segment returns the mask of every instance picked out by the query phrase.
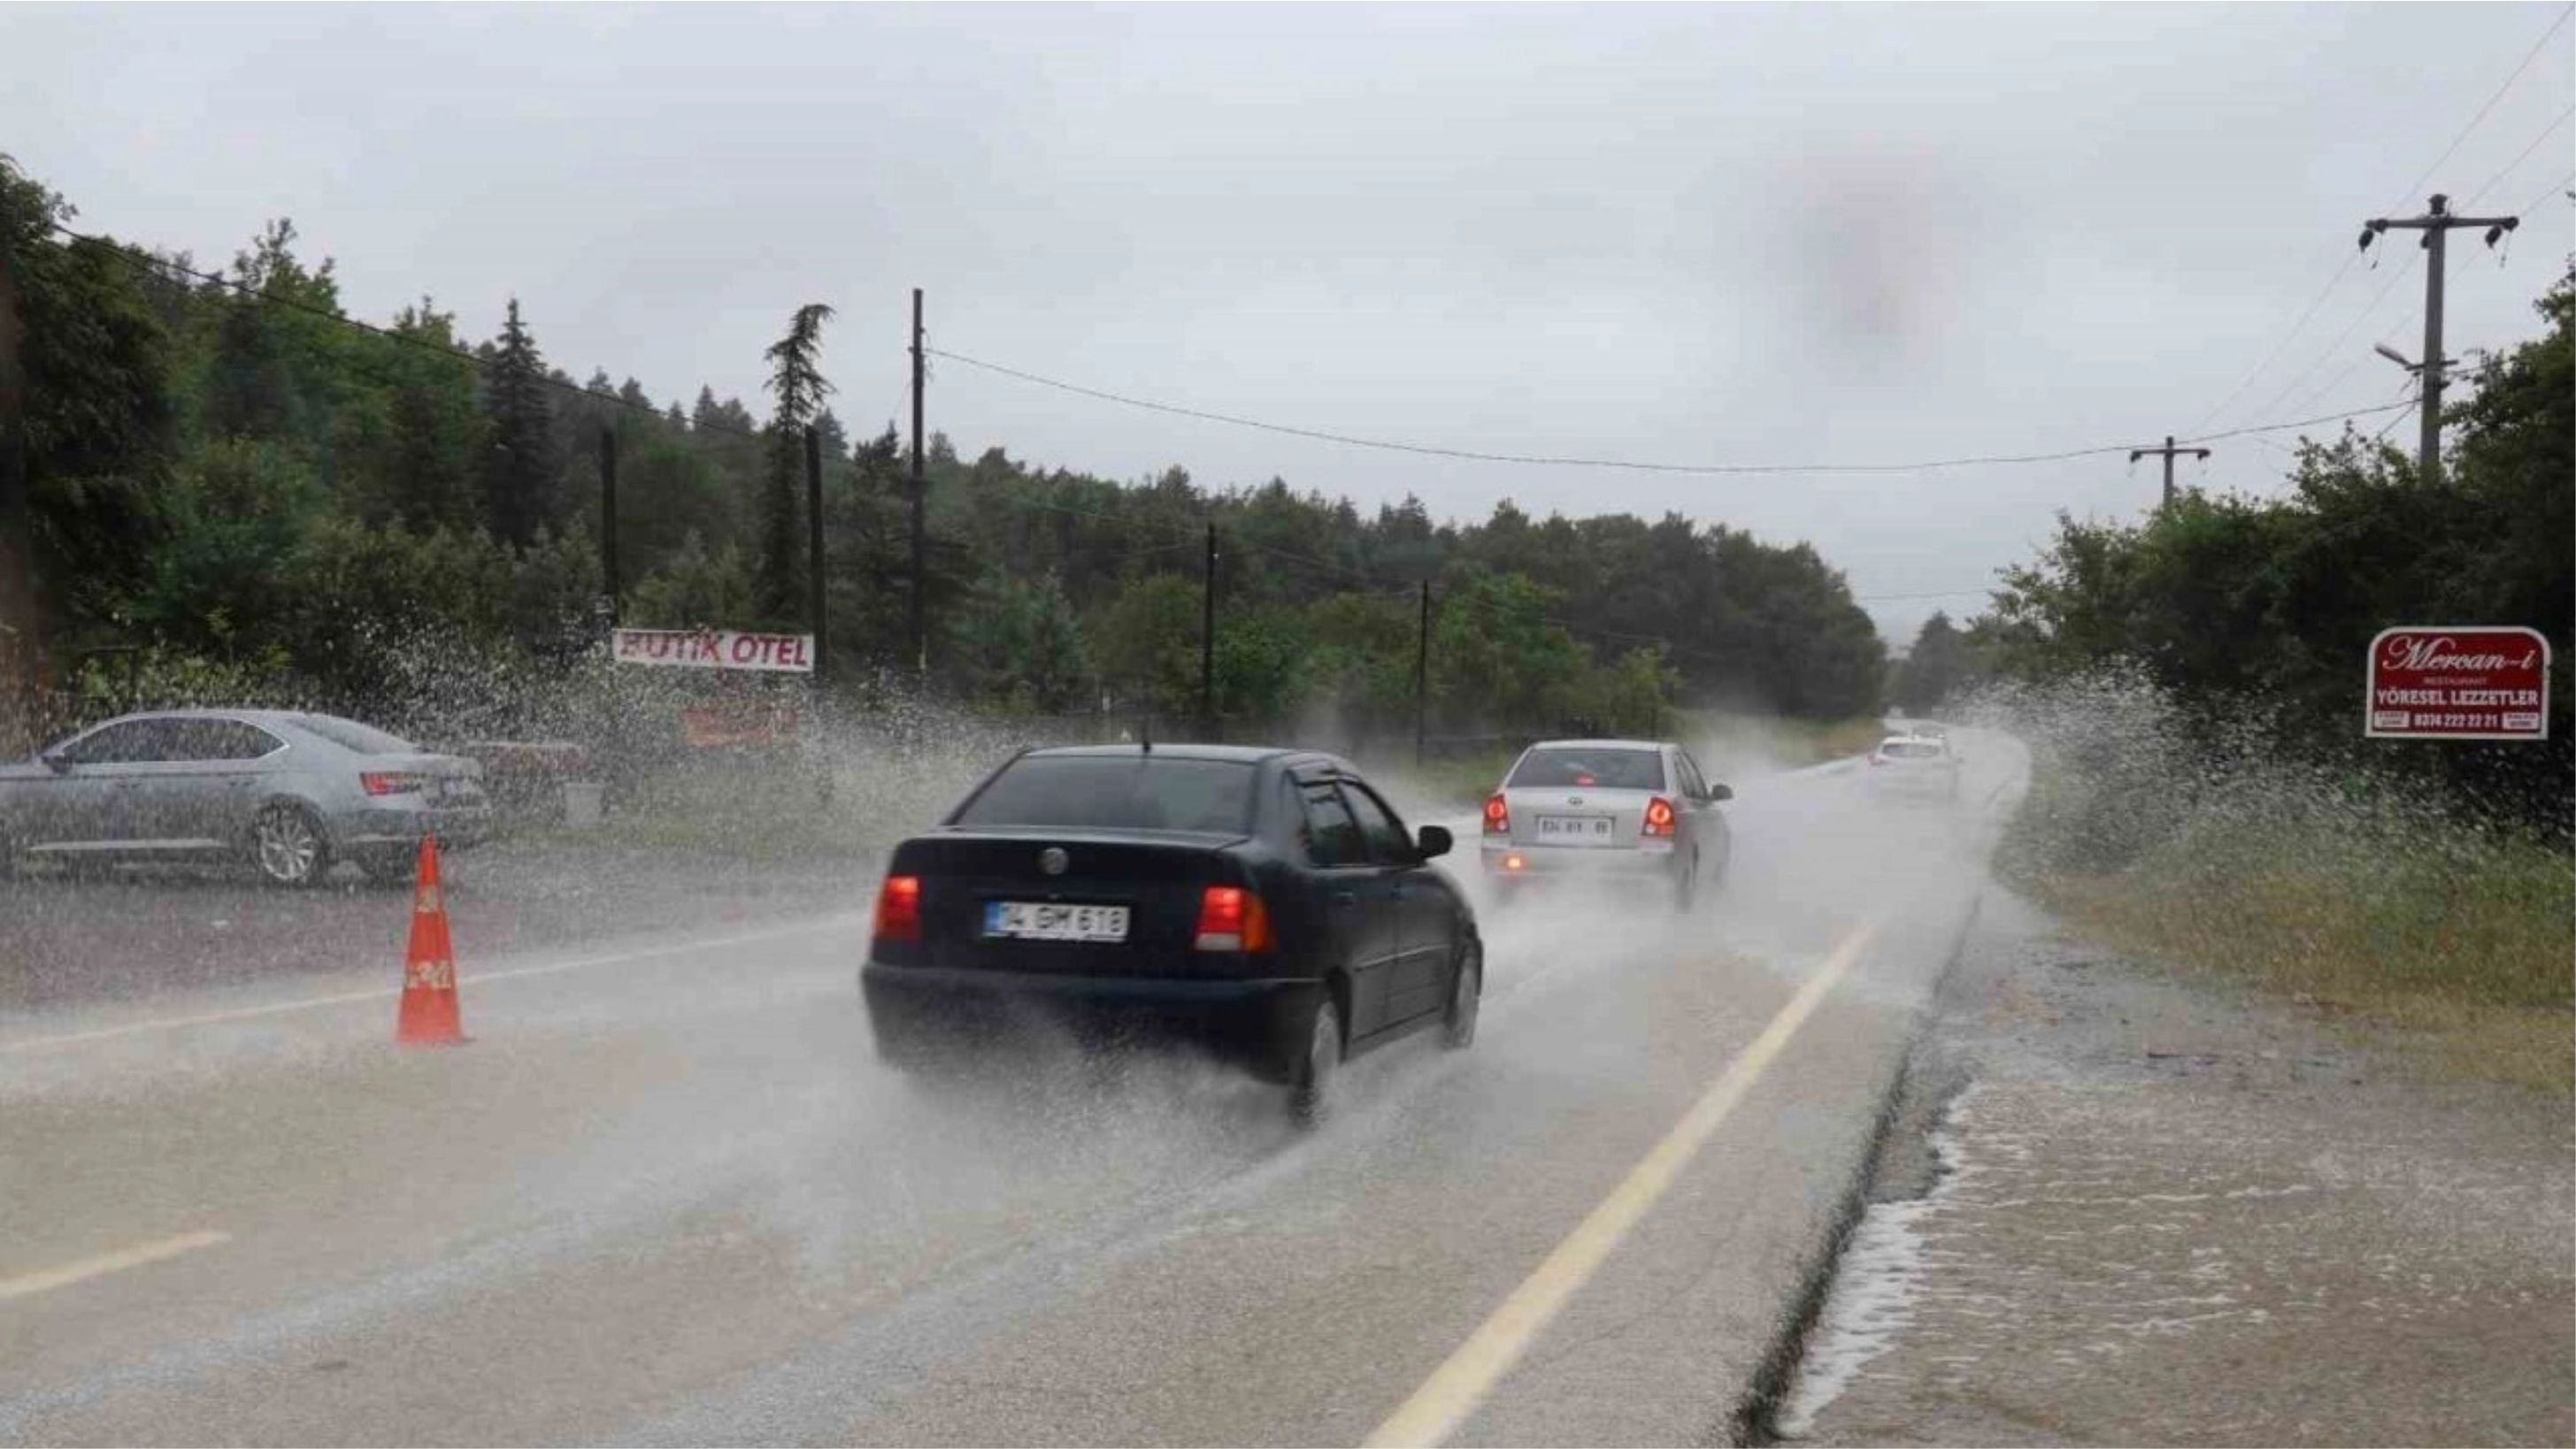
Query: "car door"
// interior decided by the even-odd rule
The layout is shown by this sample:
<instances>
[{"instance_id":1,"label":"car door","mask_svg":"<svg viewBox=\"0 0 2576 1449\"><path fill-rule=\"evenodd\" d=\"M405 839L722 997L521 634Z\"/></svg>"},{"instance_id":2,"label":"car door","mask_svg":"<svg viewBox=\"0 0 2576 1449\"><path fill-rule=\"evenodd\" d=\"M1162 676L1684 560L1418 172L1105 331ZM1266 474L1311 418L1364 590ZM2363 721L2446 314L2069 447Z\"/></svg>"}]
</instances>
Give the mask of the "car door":
<instances>
[{"instance_id":1,"label":"car door","mask_svg":"<svg viewBox=\"0 0 2576 1449\"><path fill-rule=\"evenodd\" d=\"M194 717L170 720L159 762L134 767L143 784L138 794L139 825L154 839L183 850L217 846L243 835L256 808L262 757L284 747L284 742L248 723L227 719Z\"/></svg>"},{"instance_id":2,"label":"car door","mask_svg":"<svg viewBox=\"0 0 2576 1449\"><path fill-rule=\"evenodd\" d=\"M1329 958L1339 958L1351 983L1347 1036L1353 1043L1385 1029L1391 1022L1387 1011L1397 945L1390 872L1371 858L1366 838L1332 775L1303 773L1291 778L1303 819L1299 840L1316 887L1319 928Z\"/></svg>"},{"instance_id":3,"label":"car door","mask_svg":"<svg viewBox=\"0 0 2576 1449\"><path fill-rule=\"evenodd\" d=\"M1447 998L1448 974L1455 956L1455 904L1447 878L1420 857L1415 841L1392 809L1365 783L1345 775L1342 781L1346 798L1375 859L1386 869L1395 925L1395 959L1388 998L1388 1026L1399 1026L1442 1008Z\"/></svg>"},{"instance_id":4,"label":"car door","mask_svg":"<svg viewBox=\"0 0 2576 1449\"><path fill-rule=\"evenodd\" d=\"M161 748L160 721L150 719L114 721L64 743L47 755L63 764L26 779L24 823L13 827L30 848L88 852L123 847L138 839L144 821L136 797L136 766L156 758Z\"/></svg>"},{"instance_id":5,"label":"car door","mask_svg":"<svg viewBox=\"0 0 2576 1449\"><path fill-rule=\"evenodd\" d=\"M1705 876L1720 871L1728 855L1727 826L1710 786L1692 758L1683 750L1675 749L1673 762L1682 797L1680 803L1685 839L1697 858L1699 871Z\"/></svg>"}]
</instances>

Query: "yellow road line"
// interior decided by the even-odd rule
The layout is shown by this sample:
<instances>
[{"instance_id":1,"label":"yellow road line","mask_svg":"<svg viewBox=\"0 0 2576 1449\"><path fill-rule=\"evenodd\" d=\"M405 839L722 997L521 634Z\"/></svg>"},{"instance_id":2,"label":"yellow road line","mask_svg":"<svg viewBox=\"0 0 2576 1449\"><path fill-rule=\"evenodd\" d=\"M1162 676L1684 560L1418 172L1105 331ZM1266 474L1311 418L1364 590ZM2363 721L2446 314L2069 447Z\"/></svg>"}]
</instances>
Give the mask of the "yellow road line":
<instances>
[{"instance_id":1,"label":"yellow road line","mask_svg":"<svg viewBox=\"0 0 2576 1449\"><path fill-rule=\"evenodd\" d=\"M0 1041L0 1054L51 1048L153 1032L318 1009L331 1006L397 997L403 988L397 985L170 1018L160 1018L110 1027L10 1041ZM554 974L625 962L727 948L844 927L855 917L844 915L721 938L695 940L611 954L459 976L460 984L492 982Z\"/></svg>"},{"instance_id":2,"label":"yellow road line","mask_svg":"<svg viewBox=\"0 0 2576 1449\"><path fill-rule=\"evenodd\" d=\"M1846 936L1744 1051L1726 1068L1655 1147L1416 1391L1366 1438L1368 1449L1437 1445L1458 1428L1521 1358L1535 1339L1670 1187L1805 1022L1855 964L1879 931L1880 919L1870 919Z\"/></svg>"},{"instance_id":3,"label":"yellow road line","mask_svg":"<svg viewBox=\"0 0 2576 1449\"><path fill-rule=\"evenodd\" d=\"M153 1241L19 1277L0 1280L0 1302L49 1291L103 1275L173 1258L198 1249L230 1241L230 1234L220 1231L204 1230Z\"/></svg>"}]
</instances>

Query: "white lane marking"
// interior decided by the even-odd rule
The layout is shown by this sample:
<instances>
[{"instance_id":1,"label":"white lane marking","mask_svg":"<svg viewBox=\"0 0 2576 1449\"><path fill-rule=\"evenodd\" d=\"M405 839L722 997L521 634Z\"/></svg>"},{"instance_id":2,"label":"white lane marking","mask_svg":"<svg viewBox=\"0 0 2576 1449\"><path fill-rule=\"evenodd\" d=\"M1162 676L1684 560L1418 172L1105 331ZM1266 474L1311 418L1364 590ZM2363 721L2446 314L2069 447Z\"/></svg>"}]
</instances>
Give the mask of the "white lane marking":
<instances>
[{"instance_id":1,"label":"white lane marking","mask_svg":"<svg viewBox=\"0 0 2576 1449\"><path fill-rule=\"evenodd\" d=\"M1549 1323L1667 1191L1808 1018L1851 969L1877 935L1884 917L1866 920L1840 942L1790 1000L1642 1160L1428 1379L1363 1442L1372 1449L1438 1445L1474 1412Z\"/></svg>"},{"instance_id":2,"label":"white lane marking","mask_svg":"<svg viewBox=\"0 0 2576 1449\"><path fill-rule=\"evenodd\" d=\"M15 1278L0 1279L0 1302L49 1291L96 1277L172 1258L198 1249L229 1242L231 1234L221 1231L203 1230L152 1241Z\"/></svg>"},{"instance_id":3,"label":"white lane marking","mask_svg":"<svg viewBox=\"0 0 2576 1449\"><path fill-rule=\"evenodd\" d=\"M169 1018L161 1018L98 1029L0 1042L0 1054L59 1047L152 1032L312 1010L398 996L402 988L398 985ZM565 961L461 975L460 985L528 978L705 950L717 950L846 927L857 916L845 914L792 925L722 937L701 939Z\"/></svg>"}]
</instances>

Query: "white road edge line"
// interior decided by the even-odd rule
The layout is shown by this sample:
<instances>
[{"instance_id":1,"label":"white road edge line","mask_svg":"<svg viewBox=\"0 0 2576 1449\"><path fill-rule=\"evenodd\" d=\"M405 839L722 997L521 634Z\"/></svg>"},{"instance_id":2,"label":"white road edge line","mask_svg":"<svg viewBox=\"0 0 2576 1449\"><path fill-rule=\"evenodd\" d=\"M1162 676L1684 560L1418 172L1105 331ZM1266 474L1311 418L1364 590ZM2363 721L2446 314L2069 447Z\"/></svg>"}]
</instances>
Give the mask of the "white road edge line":
<instances>
[{"instance_id":1,"label":"white road edge line","mask_svg":"<svg viewBox=\"0 0 2576 1449\"><path fill-rule=\"evenodd\" d=\"M19 1277L0 1280L0 1302L49 1291L100 1276L176 1257L191 1251L228 1242L232 1235L223 1231L201 1230L145 1243Z\"/></svg>"},{"instance_id":2,"label":"white road edge line","mask_svg":"<svg viewBox=\"0 0 2576 1449\"><path fill-rule=\"evenodd\" d=\"M84 1031L0 1042L0 1054L37 1050L216 1023L298 1012L398 996L402 988L398 985L169 1018L161 1018ZM459 984L486 983L548 975L619 963L752 944L846 926L853 916L843 914L787 926L717 938L704 938L610 954L469 974L459 974Z\"/></svg>"},{"instance_id":3,"label":"white road edge line","mask_svg":"<svg viewBox=\"0 0 2576 1449\"><path fill-rule=\"evenodd\" d=\"M1745 1050L1736 1057L1654 1148L1364 1443L1367 1449L1413 1449L1440 1444L1474 1412L1547 1326L1677 1179L1809 1017L1853 967L1880 931L1884 916L1867 919L1843 939Z\"/></svg>"}]
</instances>

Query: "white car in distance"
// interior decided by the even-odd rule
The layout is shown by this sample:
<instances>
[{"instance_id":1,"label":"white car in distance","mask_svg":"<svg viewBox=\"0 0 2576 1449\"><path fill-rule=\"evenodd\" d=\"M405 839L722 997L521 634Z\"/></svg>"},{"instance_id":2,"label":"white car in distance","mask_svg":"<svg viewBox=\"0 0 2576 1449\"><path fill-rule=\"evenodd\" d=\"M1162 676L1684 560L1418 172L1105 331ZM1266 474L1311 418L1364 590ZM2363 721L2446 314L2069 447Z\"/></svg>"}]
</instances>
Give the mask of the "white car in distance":
<instances>
[{"instance_id":1,"label":"white car in distance","mask_svg":"<svg viewBox=\"0 0 2576 1449\"><path fill-rule=\"evenodd\" d=\"M1868 756L1865 772L1870 792L1876 797L1955 800L1959 795L1963 761L1945 736L1917 732L1889 736Z\"/></svg>"},{"instance_id":2,"label":"white car in distance","mask_svg":"<svg viewBox=\"0 0 2576 1449\"><path fill-rule=\"evenodd\" d=\"M1733 796L1729 786L1708 782L1682 746L1666 740L1562 740L1537 743L1524 752L1483 807L1481 860L1486 874L1503 900L1548 883L1588 882L1600 887L1622 879L1660 884L1676 910L1687 912L1722 877L1732 848L1728 824L1718 806Z\"/></svg>"}]
</instances>

